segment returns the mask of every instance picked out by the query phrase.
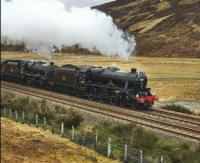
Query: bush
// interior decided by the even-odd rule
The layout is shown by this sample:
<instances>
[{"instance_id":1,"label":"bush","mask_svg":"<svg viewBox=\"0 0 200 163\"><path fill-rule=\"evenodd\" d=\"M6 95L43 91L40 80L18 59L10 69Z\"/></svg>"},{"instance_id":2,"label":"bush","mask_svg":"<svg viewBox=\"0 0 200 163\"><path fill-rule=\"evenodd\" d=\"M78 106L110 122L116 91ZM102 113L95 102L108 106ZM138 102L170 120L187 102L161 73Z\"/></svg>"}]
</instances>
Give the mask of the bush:
<instances>
[{"instance_id":1,"label":"bush","mask_svg":"<svg viewBox=\"0 0 200 163\"><path fill-rule=\"evenodd\" d=\"M116 125L109 123L102 123L102 124L95 126L94 130L98 130L98 136L99 140L103 141L107 141L108 137L112 137L112 142L114 142L116 146L120 142L126 142L131 146L132 146L143 149L147 151L155 146L158 140L157 136L151 132L146 131L140 127L138 127L134 124L114 124Z\"/></svg>"},{"instance_id":2,"label":"bush","mask_svg":"<svg viewBox=\"0 0 200 163\"><path fill-rule=\"evenodd\" d=\"M144 129L142 128L137 128L135 131L133 137L134 135L134 144L133 142L134 146L135 146L139 148L142 148L143 150L147 150L147 151L151 149L153 149L156 144L158 140L157 136L153 133L148 131L144 131Z\"/></svg>"},{"instance_id":3,"label":"bush","mask_svg":"<svg viewBox=\"0 0 200 163\"><path fill-rule=\"evenodd\" d=\"M159 142L158 145L157 145L160 150L165 151L169 151L167 152L171 151L174 146L172 144L168 142L162 141L163 142Z\"/></svg>"},{"instance_id":4,"label":"bush","mask_svg":"<svg viewBox=\"0 0 200 163\"><path fill-rule=\"evenodd\" d=\"M157 148L158 149L159 149L162 154L163 155L165 156L165 160L169 160L169 162L174 163L191 163L189 162L195 163L199 163L200 161L200 157L199 153L200 151L200 147L195 150L193 150L191 149L189 144L187 143L181 143L179 142L178 144L169 142L162 140L164 141L159 142Z\"/></svg>"},{"instance_id":5,"label":"bush","mask_svg":"<svg viewBox=\"0 0 200 163\"><path fill-rule=\"evenodd\" d=\"M183 149L185 150L181 149L176 149L172 151L169 156L170 156L171 162L174 163L179 163L188 162L186 160L189 158L187 157L193 155L193 152L192 151L188 149Z\"/></svg>"},{"instance_id":6,"label":"bush","mask_svg":"<svg viewBox=\"0 0 200 163\"><path fill-rule=\"evenodd\" d=\"M56 114L57 113L66 114L67 112L68 111L64 108L60 106L56 105L54 108Z\"/></svg>"},{"instance_id":7,"label":"bush","mask_svg":"<svg viewBox=\"0 0 200 163\"><path fill-rule=\"evenodd\" d=\"M50 120L55 119L55 116L53 112L44 112L40 113L41 112L37 113L40 119L41 118L45 117Z\"/></svg>"},{"instance_id":8,"label":"bush","mask_svg":"<svg viewBox=\"0 0 200 163\"><path fill-rule=\"evenodd\" d=\"M30 103L30 101L28 97L26 98L18 98L14 100L14 104L13 108L19 111L26 111L26 113L29 109Z\"/></svg>"},{"instance_id":9,"label":"bush","mask_svg":"<svg viewBox=\"0 0 200 163\"><path fill-rule=\"evenodd\" d=\"M14 100L15 99L15 95L11 94L7 94L3 96L1 96L1 103L2 107L9 109L13 109L14 105L15 105Z\"/></svg>"},{"instance_id":10,"label":"bush","mask_svg":"<svg viewBox=\"0 0 200 163\"><path fill-rule=\"evenodd\" d=\"M173 105L166 105L161 107L164 109L165 109L173 111L180 112L188 114L193 114L193 112L189 110L189 109L184 107L184 106L172 104Z\"/></svg>"},{"instance_id":11,"label":"bush","mask_svg":"<svg viewBox=\"0 0 200 163\"><path fill-rule=\"evenodd\" d=\"M62 107L55 105L57 106L49 106L46 100L31 100L27 97L28 98L21 98L23 97L17 98L12 94L6 94L6 95L1 97L2 103L1 101L1 106L6 108L14 110L23 111L27 113L30 112L28 113L38 114L39 118L45 117L48 119L55 120L55 116L57 114L61 112L66 114L66 110ZM73 126L72 125L76 127L80 125L80 124L83 120L82 116L76 112L75 112L71 110L68 114L67 116L62 116L58 118L56 118L57 121L63 121L65 122L65 126L69 127Z\"/></svg>"},{"instance_id":12,"label":"bush","mask_svg":"<svg viewBox=\"0 0 200 163\"><path fill-rule=\"evenodd\" d=\"M133 136L134 129L137 127L133 124L119 124L117 125L112 127L111 132L111 133L115 135L119 138L125 141L127 140L127 138L131 136L132 134Z\"/></svg>"},{"instance_id":13,"label":"bush","mask_svg":"<svg viewBox=\"0 0 200 163\"><path fill-rule=\"evenodd\" d=\"M200 151L200 147L198 147L195 151L188 156L186 161L191 162L191 160L195 163L199 163L200 161L200 153L199 155Z\"/></svg>"},{"instance_id":14,"label":"bush","mask_svg":"<svg viewBox=\"0 0 200 163\"><path fill-rule=\"evenodd\" d=\"M101 123L93 127L93 132L94 134L97 130L98 134L98 139L102 141L103 142L107 142L108 138L109 136L110 138L111 132L112 124L107 122L102 122L104 123Z\"/></svg>"},{"instance_id":15,"label":"bush","mask_svg":"<svg viewBox=\"0 0 200 163\"><path fill-rule=\"evenodd\" d=\"M83 122L84 119L83 118L79 113L72 110L66 115L61 115L56 118L56 122L60 123L63 122L64 122L65 127L67 128L71 128L72 126L76 127L80 126L81 122Z\"/></svg>"}]
</instances>

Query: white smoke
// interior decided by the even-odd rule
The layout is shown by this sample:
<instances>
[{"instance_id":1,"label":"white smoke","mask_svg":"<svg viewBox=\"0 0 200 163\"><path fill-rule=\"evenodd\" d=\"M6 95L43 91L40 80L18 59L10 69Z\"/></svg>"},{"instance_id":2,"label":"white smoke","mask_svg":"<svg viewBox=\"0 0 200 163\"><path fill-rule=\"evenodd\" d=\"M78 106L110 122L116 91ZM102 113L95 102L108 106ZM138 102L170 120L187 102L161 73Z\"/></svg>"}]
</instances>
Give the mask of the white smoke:
<instances>
[{"instance_id":1,"label":"white smoke","mask_svg":"<svg viewBox=\"0 0 200 163\"><path fill-rule=\"evenodd\" d=\"M110 2L115 1L113 0L60 0L58 1L62 1L65 5L68 9L69 8L73 6L78 7L90 7L99 5Z\"/></svg>"},{"instance_id":2,"label":"white smoke","mask_svg":"<svg viewBox=\"0 0 200 163\"><path fill-rule=\"evenodd\" d=\"M72 7L66 8L64 3L58 0L17 0L9 1L3 0L1 5L2 15L1 30L2 28L1 39L4 41L5 38L13 41L21 41L25 44L26 48L34 52L41 54L51 54L54 50L54 46L61 50L64 45L69 47L78 44L81 48L85 48L91 51L98 51L103 54L108 56L117 55L127 58L130 56L134 49L136 44L133 36L131 37L124 34L122 30L118 29L114 23L112 18L104 13L97 10L86 7Z\"/></svg>"}]
</instances>

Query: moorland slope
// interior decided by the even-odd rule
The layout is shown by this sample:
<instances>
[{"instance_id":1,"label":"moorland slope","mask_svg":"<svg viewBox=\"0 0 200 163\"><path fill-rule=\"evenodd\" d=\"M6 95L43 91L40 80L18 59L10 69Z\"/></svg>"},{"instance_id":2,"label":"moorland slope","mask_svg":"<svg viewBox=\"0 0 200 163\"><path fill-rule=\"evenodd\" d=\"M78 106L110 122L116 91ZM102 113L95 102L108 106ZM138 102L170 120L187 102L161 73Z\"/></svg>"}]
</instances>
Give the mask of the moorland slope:
<instances>
[{"instance_id":1,"label":"moorland slope","mask_svg":"<svg viewBox=\"0 0 200 163\"><path fill-rule=\"evenodd\" d=\"M135 34L137 43L136 54L142 56L160 56L183 57L200 57L200 0L118 0L95 7L113 17L116 24L121 28L131 34Z\"/></svg>"}]
</instances>

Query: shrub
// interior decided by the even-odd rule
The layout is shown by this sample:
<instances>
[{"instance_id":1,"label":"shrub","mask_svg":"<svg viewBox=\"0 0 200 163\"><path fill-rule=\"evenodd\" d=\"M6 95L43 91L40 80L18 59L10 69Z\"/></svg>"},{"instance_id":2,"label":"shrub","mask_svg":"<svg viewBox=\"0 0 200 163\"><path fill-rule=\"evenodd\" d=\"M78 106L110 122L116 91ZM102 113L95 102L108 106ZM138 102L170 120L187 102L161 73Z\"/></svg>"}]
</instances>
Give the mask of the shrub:
<instances>
[{"instance_id":1,"label":"shrub","mask_svg":"<svg viewBox=\"0 0 200 163\"><path fill-rule=\"evenodd\" d=\"M139 148L142 148L143 150L148 149L146 150L153 149L156 144L158 140L157 136L153 133L149 131L144 131L144 129L140 127L138 127L134 132L134 140L133 145Z\"/></svg>"},{"instance_id":2,"label":"shrub","mask_svg":"<svg viewBox=\"0 0 200 163\"><path fill-rule=\"evenodd\" d=\"M195 163L199 163L200 161L200 154L199 156L200 151L200 147L195 150L193 150L189 147L192 147L187 143L177 143L179 144L164 141L163 143L163 141L159 143L157 148L159 148L165 151L161 151L163 152L161 153L165 155L165 159L169 160L169 162L174 163L191 163L189 162Z\"/></svg>"},{"instance_id":3,"label":"shrub","mask_svg":"<svg viewBox=\"0 0 200 163\"><path fill-rule=\"evenodd\" d=\"M173 145L172 144L168 142L162 141L163 142L159 142L158 145L157 145L160 150L167 151L171 151L173 147Z\"/></svg>"},{"instance_id":4,"label":"shrub","mask_svg":"<svg viewBox=\"0 0 200 163\"><path fill-rule=\"evenodd\" d=\"M200 161L200 153L199 155L200 151L200 147L198 147L192 154L188 156L187 161L190 162L191 162L191 160L195 163L199 163Z\"/></svg>"},{"instance_id":5,"label":"shrub","mask_svg":"<svg viewBox=\"0 0 200 163\"><path fill-rule=\"evenodd\" d=\"M121 158L122 156L122 150L121 152L120 148L115 147L112 151L112 156L115 158ZM121 147L121 149L122 149L122 148Z\"/></svg>"},{"instance_id":6,"label":"shrub","mask_svg":"<svg viewBox=\"0 0 200 163\"><path fill-rule=\"evenodd\" d=\"M26 111L31 113L38 114L38 116L42 118L42 117L46 117L48 119L53 119L55 118L54 113L49 106L45 100L44 99L42 100L38 100L30 101L26 110Z\"/></svg>"},{"instance_id":7,"label":"shrub","mask_svg":"<svg viewBox=\"0 0 200 163\"><path fill-rule=\"evenodd\" d=\"M119 124L117 125L112 127L112 128L111 132L117 136L121 138L126 138L130 136L133 132L136 126L133 124Z\"/></svg>"},{"instance_id":8,"label":"shrub","mask_svg":"<svg viewBox=\"0 0 200 163\"><path fill-rule=\"evenodd\" d=\"M98 134L98 139L102 141L102 142L106 142L108 138L109 136L110 138L111 132L112 124L107 122L102 122L104 123L101 123L97 125L93 128L93 132L94 134L97 130Z\"/></svg>"},{"instance_id":9,"label":"shrub","mask_svg":"<svg viewBox=\"0 0 200 163\"><path fill-rule=\"evenodd\" d=\"M1 103L2 107L4 107L8 109L13 109L14 105L15 105L14 101L15 97L15 95L11 94L7 94L3 96L1 96Z\"/></svg>"},{"instance_id":10,"label":"shrub","mask_svg":"<svg viewBox=\"0 0 200 163\"><path fill-rule=\"evenodd\" d=\"M172 104L173 105L166 105L161 107L164 109L165 109L173 111L180 112L188 114L193 114L193 112L189 110L189 109L184 107L184 106Z\"/></svg>"},{"instance_id":11,"label":"shrub","mask_svg":"<svg viewBox=\"0 0 200 163\"><path fill-rule=\"evenodd\" d=\"M189 149L183 149L179 148L181 149L176 149L171 152L170 155L169 154L172 163L180 163L187 162L186 160L190 161L187 159L192 156L194 152Z\"/></svg>"},{"instance_id":12,"label":"shrub","mask_svg":"<svg viewBox=\"0 0 200 163\"><path fill-rule=\"evenodd\" d=\"M35 113L39 114L39 110L38 112L39 108L38 110L39 106L39 105L38 101L30 101L29 106L27 109L27 112L34 113Z\"/></svg>"},{"instance_id":13,"label":"shrub","mask_svg":"<svg viewBox=\"0 0 200 163\"><path fill-rule=\"evenodd\" d=\"M76 127L80 126L81 123L84 119L83 118L79 113L72 110L66 115L61 115L56 118L56 122L60 123L63 122L64 122L66 128L71 128L72 126Z\"/></svg>"},{"instance_id":14,"label":"shrub","mask_svg":"<svg viewBox=\"0 0 200 163\"><path fill-rule=\"evenodd\" d=\"M30 102L29 98L28 97L26 98L18 98L13 101L14 103L14 104L13 108L19 111L28 111L29 110Z\"/></svg>"},{"instance_id":15,"label":"shrub","mask_svg":"<svg viewBox=\"0 0 200 163\"><path fill-rule=\"evenodd\" d=\"M37 113L40 118L46 117L47 119L51 120L55 118L55 116L53 112L48 111L46 112L39 112Z\"/></svg>"},{"instance_id":16,"label":"shrub","mask_svg":"<svg viewBox=\"0 0 200 163\"><path fill-rule=\"evenodd\" d=\"M108 137L112 137L112 142L114 142L116 146L119 142L123 142L126 141L129 145L144 149L148 150L154 147L156 144L158 140L157 136L151 132L148 132L143 129L144 128L138 127L134 124L114 124L116 125L109 123L102 123L102 124L95 126L94 130L98 130L98 136L99 140L103 141L107 141Z\"/></svg>"},{"instance_id":17,"label":"shrub","mask_svg":"<svg viewBox=\"0 0 200 163\"><path fill-rule=\"evenodd\" d=\"M54 112L56 113L67 114L67 111L64 107L57 105L54 107Z\"/></svg>"}]
</instances>

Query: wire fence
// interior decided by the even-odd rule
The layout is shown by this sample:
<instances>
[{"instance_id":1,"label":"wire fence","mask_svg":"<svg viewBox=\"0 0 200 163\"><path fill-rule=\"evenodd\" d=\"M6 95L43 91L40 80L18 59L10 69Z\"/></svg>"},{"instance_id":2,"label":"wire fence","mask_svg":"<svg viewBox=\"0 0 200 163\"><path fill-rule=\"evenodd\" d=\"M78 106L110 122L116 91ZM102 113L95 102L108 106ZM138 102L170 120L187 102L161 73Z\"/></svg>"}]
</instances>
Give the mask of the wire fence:
<instances>
[{"instance_id":1,"label":"wire fence","mask_svg":"<svg viewBox=\"0 0 200 163\"><path fill-rule=\"evenodd\" d=\"M76 131L74 126L71 127L71 129L65 127L63 122L59 123L57 123L54 121L46 117L40 116L37 114L29 113L22 111L15 110L3 108L1 106L1 116L11 119L15 121L27 124L33 126L43 128L44 130L48 130L52 132L53 134L57 134L64 138L66 138L82 146L92 149L101 154L109 158L121 160L122 162L129 163L164 163L163 158L162 156L153 159L144 155L144 153L142 150L138 150L130 146L129 146L124 142L113 143L111 137L104 139L107 141L103 141L99 139L98 138L98 133L81 132L77 130Z\"/></svg>"}]
</instances>

